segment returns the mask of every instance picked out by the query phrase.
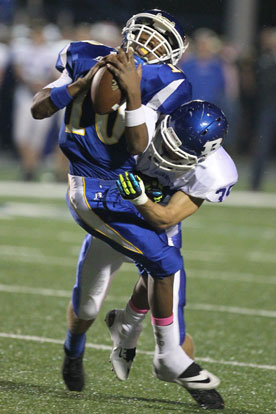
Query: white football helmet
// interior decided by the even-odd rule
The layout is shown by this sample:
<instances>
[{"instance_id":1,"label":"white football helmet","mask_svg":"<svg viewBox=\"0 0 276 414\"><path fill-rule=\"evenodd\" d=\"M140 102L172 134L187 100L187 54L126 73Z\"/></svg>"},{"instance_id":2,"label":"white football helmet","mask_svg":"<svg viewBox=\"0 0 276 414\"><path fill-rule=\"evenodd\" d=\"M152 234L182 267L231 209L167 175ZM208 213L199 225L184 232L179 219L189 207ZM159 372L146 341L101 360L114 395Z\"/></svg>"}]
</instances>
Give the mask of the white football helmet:
<instances>
[{"instance_id":1,"label":"white football helmet","mask_svg":"<svg viewBox=\"0 0 276 414\"><path fill-rule=\"evenodd\" d=\"M167 13L157 9L153 9L135 15L130 18L123 29L122 34L124 35L123 46L127 51L130 46L138 46L145 49L147 52L152 54L155 58L146 62L151 64L162 62L169 63L176 65L188 46L183 30L181 26L174 17ZM145 33L149 36L146 41L141 39L141 35ZM143 59L147 60L146 55Z\"/></svg>"}]
</instances>

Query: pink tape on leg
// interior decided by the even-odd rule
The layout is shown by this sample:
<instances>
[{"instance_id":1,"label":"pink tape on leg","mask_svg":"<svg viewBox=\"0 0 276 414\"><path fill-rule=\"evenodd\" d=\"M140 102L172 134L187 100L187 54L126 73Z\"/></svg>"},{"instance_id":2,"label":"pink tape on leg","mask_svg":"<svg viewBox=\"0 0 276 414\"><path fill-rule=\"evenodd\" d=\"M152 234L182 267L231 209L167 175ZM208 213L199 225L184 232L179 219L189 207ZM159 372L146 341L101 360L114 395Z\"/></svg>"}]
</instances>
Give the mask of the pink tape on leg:
<instances>
[{"instance_id":1,"label":"pink tape on leg","mask_svg":"<svg viewBox=\"0 0 276 414\"><path fill-rule=\"evenodd\" d=\"M132 300L133 299L130 299L129 304L132 310L136 312L136 313L145 314L148 312L148 309L140 309L135 306Z\"/></svg>"},{"instance_id":2,"label":"pink tape on leg","mask_svg":"<svg viewBox=\"0 0 276 414\"><path fill-rule=\"evenodd\" d=\"M152 316L151 315L152 322L154 325L159 326L167 326L173 323L173 313L170 317L164 318L156 318Z\"/></svg>"}]
</instances>

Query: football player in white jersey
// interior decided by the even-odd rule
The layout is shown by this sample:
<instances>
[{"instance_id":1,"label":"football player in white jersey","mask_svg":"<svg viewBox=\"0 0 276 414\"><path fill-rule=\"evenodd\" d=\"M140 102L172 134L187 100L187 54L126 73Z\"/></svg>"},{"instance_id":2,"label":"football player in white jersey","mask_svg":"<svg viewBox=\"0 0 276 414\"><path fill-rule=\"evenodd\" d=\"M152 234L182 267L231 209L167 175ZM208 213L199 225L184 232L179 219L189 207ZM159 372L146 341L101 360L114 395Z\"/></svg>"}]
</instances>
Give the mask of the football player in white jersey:
<instances>
[{"instance_id":1,"label":"football player in white jersey","mask_svg":"<svg viewBox=\"0 0 276 414\"><path fill-rule=\"evenodd\" d=\"M127 173L121 175L118 184L122 197L132 203L139 212L135 218L139 221L142 215L151 226L164 236L168 245L180 252L181 244L181 235L180 222L195 212L205 200L211 202L222 202L230 193L231 189L237 180L237 171L234 163L221 144L226 134L228 124L222 111L214 105L203 101L192 101L182 106L171 115L160 118L155 135L144 153L137 158L136 174ZM186 334L183 313L185 302L185 273L183 261L181 267L175 272L170 284L166 284L166 293L163 304L163 310L168 309L166 318L152 318L155 337L163 339L159 342L157 339L154 361L155 374L159 379L175 382L186 388L200 405L209 408L222 408L223 403L215 388L219 383L217 378L193 362L193 346L190 337ZM82 253L79 259L79 269L73 295L74 309L78 316L71 316L71 327L78 326L81 330L89 326L95 319L113 278L126 258L89 234L84 241ZM126 380L132 364L139 335L142 328L142 322L149 308L147 286L152 282L152 278L146 266L137 265L141 276L135 287L132 297L124 310L114 310L107 313L106 320L113 342L111 360L114 371L120 380ZM140 229L138 224L136 228L136 237L146 240L145 244L158 244L154 249L155 253L162 247L153 236L154 232L147 233L145 228ZM180 363L180 344L191 359L187 361L188 367L185 371ZM134 210L116 200L116 211L132 214ZM105 197L106 204L113 199L111 186ZM132 223L129 215L125 223L128 231ZM89 205L94 211L95 205L90 196ZM135 174L141 175L145 183L137 178ZM168 314L173 306L173 318ZM190 382L186 380L186 376L194 378ZM112 222L112 227L116 229L116 223ZM137 247L137 240L131 239ZM120 235L124 234L120 226ZM112 208L107 209L112 215ZM173 303L168 299L173 296ZM153 201L158 199L159 203Z\"/></svg>"}]
</instances>

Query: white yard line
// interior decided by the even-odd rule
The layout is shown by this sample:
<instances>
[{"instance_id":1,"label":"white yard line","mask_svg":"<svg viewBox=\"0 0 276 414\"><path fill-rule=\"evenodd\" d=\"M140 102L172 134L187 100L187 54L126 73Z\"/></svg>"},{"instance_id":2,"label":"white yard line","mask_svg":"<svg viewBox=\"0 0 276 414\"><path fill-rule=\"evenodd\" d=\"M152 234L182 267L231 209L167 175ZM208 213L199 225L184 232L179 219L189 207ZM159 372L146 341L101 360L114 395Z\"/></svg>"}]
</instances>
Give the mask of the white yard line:
<instances>
[{"instance_id":1,"label":"white yard line","mask_svg":"<svg viewBox=\"0 0 276 414\"><path fill-rule=\"evenodd\" d=\"M262 251L250 251L252 252L248 252L247 255L246 255L249 261L252 261L264 263L276 263L276 259L275 252L271 253L266 252Z\"/></svg>"},{"instance_id":2,"label":"white yard line","mask_svg":"<svg viewBox=\"0 0 276 414\"><path fill-rule=\"evenodd\" d=\"M44 255L39 248L31 247L4 245L0 245L0 255L1 261L10 261L11 256L15 258L17 263L28 263L33 264L33 263L50 266L70 267L75 268L77 264L77 259L79 248L79 246L71 246L71 254L75 255L76 259L66 257L52 256ZM198 279L215 280L229 282L254 283L266 285L276 285L276 276L256 275L248 273L236 272L228 272L216 270L198 269L190 265L188 266L188 279ZM133 264L126 263L121 267L120 271L125 272L135 272L136 270ZM206 258L203 257L202 260L198 259L197 262L203 261L204 263ZM190 258L190 252L186 255ZM271 256L272 262L275 259ZM211 259L208 264L212 264Z\"/></svg>"},{"instance_id":3,"label":"white yard line","mask_svg":"<svg viewBox=\"0 0 276 414\"><path fill-rule=\"evenodd\" d=\"M207 304L191 304L187 306L188 311L189 310L210 311L226 313L230 313L242 315L253 316L265 317L272 318L276 318L276 311L265 310L259 309L251 309L238 307L228 306L219 305Z\"/></svg>"},{"instance_id":4,"label":"white yard line","mask_svg":"<svg viewBox=\"0 0 276 414\"><path fill-rule=\"evenodd\" d=\"M40 204L25 202L12 202L10 201L0 204L0 220L4 221L8 221L15 217L21 217L33 219L47 219L63 221L73 221L68 209L67 206L56 206L52 204ZM275 239L275 232L273 228L272 229L268 223L267 226L249 226L227 222L220 222L221 226L214 227L211 231L215 234L234 235L237 237L242 238L254 237L258 240L266 240L270 241ZM185 221L181 224L183 229L200 229L201 232L208 228L208 226L199 216L195 216L192 220ZM8 226L1 228L1 232L4 236L9 234L10 230ZM31 238L37 237L37 234L30 233ZM19 232L18 237L22 236ZM61 235L61 240L63 240Z\"/></svg>"},{"instance_id":5,"label":"white yard line","mask_svg":"<svg viewBox=\"0 0 276 414\"><path fill-rule=\"evenodd\" d=\"M190 265L187 267L188 279L206 279L231 282L237 282L252 283L274 285L276 284L276 276L270 276L259 274L261 275L256 275L248 273L236 272L228 272L217 270L208 270L206 269L202 270ZM125 272L130 271L128 272L134 271L134 265L130 263L124 263L120 270ZM189 257L189 255L186 256Z\"/></svg>"},{"instance_id":6,"label":"white yard line","mask_svg":"<svg viewBox=\"0 0 276 414\"><path fill-rule=\"evenodd\" d=\"M78 259L74 260L68 257L48 256L43 254L39 248L31 247L18 246L4 245L0 245L0 256L2 261L6 260L10 261L13 256L18 264L18 262L29 263L34 263L46 265L51 265L69 267L73 267L77 265L77 260Z\"/></svg>"},{"instance_id":7,"label":"white yard line","mask_svg":"<svg viewBox=\"0 0 276 414\"><path fill-rule=\"evenodd\" d=\"M276 285L276 276L272 276L260 275L257 276L252 274L247 273L227 272L220 271L216 270L207 270L197 269L189 266L188 275L188 279L200 279L213 280L227 282L232 282L251 283L269 285Z\"/></svg>"},{"instance_id":8,"label":"white yard line","mask_svg":"<svg viewBox=\"0 0 276 414\"><path fill-rule=\"evenodd\" d=\"M0 195L7 197L24 197L50 199L64 199L66 194L67 189L67 185L62 183L30 183L26 182L0 181Z\"/></svg>"},{"instance_id":9,"label":"white yard line","mask_svg":"<svg viewBox=\"0 0 276 414\"><path fill-rule=\"evenodd\" d=\"M8 285L0 284L0 292L12 293L31 294L44 296L59 297L67 297L67 298L71 297L72 293L71 291L53 289L41 288L32 288L24 286L12 285Z\"/></svg>"},{"instance_id":10,"label":"white yard line","mask_svg":"<svg viewBox=\"0 0 276 414\"><path fill-rule=\"evenodd\" d=\"M263 365L243 362L233 361L215 360L211 358L205 357L201 358L197 356L197 360L200 361L210 363L226 365L242 367L246 368L250 368L266 370L271 370L276 371L276 365ZM19 340L30 341L42 343L50 343L54 344L63 345L64 340L60 340L49 338L34 336L22 335L0 332L0 338L12 339ZM97 344L87 343L86 346L88 348L107 351L111 351L112 348L109 346L101 344ZM141 350L137 350L138 353L145 355L153 356L153 352L145 351Z\"/></svg>"},{"instance_id":11,"label":"white yard line","mask_svg":"<svg viewBox=\"0 0 276 414\"><path fill-rule=\"evenodd\" d=\"M38 248L34 247L30 247L0 244L0 256L1 260L10 260L11 256L15 258L17 262L46 264L64 266L76 266L80 246L71 246L70 255L74 255L77 259L75 261L67 257L50 256L46 255ZM185 249L183 253L185 257L191 261L201 262L211 264L224 263L226 258L230 258L226 251L212 250L206 250L198 255L198 251ZM246 259L252 262L263 263L276 263L276 258L274 254L267 253L259 251L252 251L244 253L239 251L235 254L231 254L233 258L237 256L241 255ZM267 279L274 280L265 276L264 275L265 280ZM235 279L236 273L232 275ZM189 269L193 269L190 265ZM268 283L276 283L271 281ZM224 275L224 272L220 273Z\"/></svg>"},{"instance_id":12,"label":"white yard line","mask_svg":"<svg viewBox=\"0 0 276 414\"><path fill-rule=\"evenodd\" d=\"M57 219L63 221L67 221L72 219L69 210L66 206L56 206L52 204L35 204L20 202L7 202L0 206L0 219L8 219L11 217L18 217L48 219Z\"/></svg>"},{"instance_id":13,"label":"white yard line","mask_svg":"<svg viewBox=\"0 0 276 414\"><path fill-rule=\"evenodd\" d=\"M196 303L187 305L187 310L202 311L219 312L228 313L251 316L256 316L270 318L276 318L276 311L257 309L246 308L229 306L225 306L209 304L199 304ZM11 285L0 284L0 292L38 295L56 297L71 297L71 291L51 289L39 288L30 288L25 286ZM106 299L110 302L127 301L129 297L116 296L108 295Z\"/></svg>"},{"instance_id":14,"label":"white yard line","mask_svg":"<svg viewBox=\"0 0 276 414\"><path fill-rule=\"evenodd\" d=\"M58 183L28 183L24 182L2 181L0 184L0 195L7 197L26 197L50 199L64 199L67 189L67 185ZM235 191L235 188L225 202L221 203L221 205L228 206L249 207L276 208L276 194L272 193L242 191ZM206 203L206 205L214 205L211 203Z\"/></svg>"}]
</instances>

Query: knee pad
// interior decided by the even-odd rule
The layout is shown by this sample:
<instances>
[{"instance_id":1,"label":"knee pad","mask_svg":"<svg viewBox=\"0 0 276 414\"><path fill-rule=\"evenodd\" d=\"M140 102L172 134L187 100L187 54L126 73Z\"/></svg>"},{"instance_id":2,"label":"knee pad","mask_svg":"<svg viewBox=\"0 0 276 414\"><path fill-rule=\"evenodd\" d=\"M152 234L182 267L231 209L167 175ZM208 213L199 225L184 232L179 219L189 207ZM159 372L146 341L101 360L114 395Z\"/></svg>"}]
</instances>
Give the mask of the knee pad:
<instances>
[{"instance_id":1,"label":"knee pad","mask_svg":"<svg viewBox=\"0 0 276 414\"><path fill-rule=\"evenodd\" d=\"M87 320L95 320L100 310L100 308L99 304L97 304L95 300L91 298L84 304L80 304L79 308L77 312L75 312L80 319Z\"/></svg>"}]
</instances>

